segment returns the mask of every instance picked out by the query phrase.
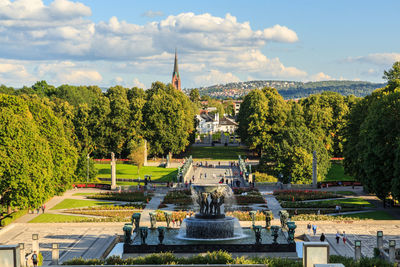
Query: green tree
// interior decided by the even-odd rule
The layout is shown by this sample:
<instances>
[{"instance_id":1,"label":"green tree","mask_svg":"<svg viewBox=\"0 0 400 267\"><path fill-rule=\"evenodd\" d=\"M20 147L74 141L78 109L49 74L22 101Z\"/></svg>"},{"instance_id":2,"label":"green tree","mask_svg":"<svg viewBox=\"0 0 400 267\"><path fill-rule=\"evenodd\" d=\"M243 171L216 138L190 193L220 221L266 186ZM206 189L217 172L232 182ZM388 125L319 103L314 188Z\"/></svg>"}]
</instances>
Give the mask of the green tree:
<instances>
[{"instance_id":1,"label":"green tree","mask_svg":"<svg viewBox=\"0 0 400 267\"><path fill-rule=\"evenodd\" d=\"M143 139L141 139L137 142L136 142L133 140L130 141L128 145L129 150L130 148L130 154L129 152L128 159L130 159L137 167L137 174L140 174L140 170L144 163L145 159L145 143Z\"/></svg>"},{"instance_id":2,"label":"green tree","mask_svg":"<svg viewBox=\"0 0 400 267\"><path fill-rule=\"evenodd\" d=\"M190 100L194 103L198 103L200 100L200 94L198 89L196 88L197 89L192 89L189 94L189 96Z\"/></svg>"},{"instance_id":3,"label":"green tree","mask_svg":"<svg viewBox=\"0 0 400 267\"><path fill-rule=\"evenodd\" d=\"M392 66L392 68L386 71L386 69L382 78L386 80L387 80L388 83L390 87L395 88L400 86L400 61L396 61Z\"/></svg>"},{"instance_id":4,"label":"green tree","mask_svg":"<svg viewBox=\"0 0 400 267\"><path fill-rule=\"evenodd\" d=\"M194 128L194 108L188 97L181 92L173 88L170 84L166 85L160 82L156 82L146 91L147 95L147 98L143 108L143 114L145 130L145 137L150 144L150 150L152 154L161 155L165 155L169 153L177 154L184 150L189 143L188 139Z\"/></svg>"}]
</instances>

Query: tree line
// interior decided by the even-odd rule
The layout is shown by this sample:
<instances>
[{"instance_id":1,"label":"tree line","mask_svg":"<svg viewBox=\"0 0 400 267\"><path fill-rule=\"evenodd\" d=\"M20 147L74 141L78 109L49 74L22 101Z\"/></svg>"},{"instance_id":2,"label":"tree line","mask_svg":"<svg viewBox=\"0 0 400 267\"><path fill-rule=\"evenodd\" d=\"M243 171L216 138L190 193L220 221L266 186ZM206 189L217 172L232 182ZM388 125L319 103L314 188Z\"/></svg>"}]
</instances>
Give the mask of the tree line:
<instances>
[{"instance_id":1,"label":"tree line","mask_svg":"<svg viewBox=\"0 0 400 267\"><path fill-rule=\"evenodd\" d=\"M307 183L312 181L312 152L317 151L318 167L318 178L322 179L330 168L330 156L340 157L343 152L343 127L345 126L350 107L358 100L353 96L343 96L337 93L329 92L313 95L298 101L285 101L275 88L264 87L266 88L252 90L244 99L238 116L239 126L239 133L243 141L260 154L260 169L279 178L282 182Z\"/></svg>"},{"instance_id":2,"label":"tree line","mask_svg":"<svg viewBox=\"0 0 400 267\"><path fill-rule=\"evenodd\" d=\"M87 171L87 158L109 158L112 151L120 158L134 156L137 150L141 150L146 139L147 141L149 154L161 156L169 153L176 154L184 150L193 138L195 107L186 95L170 86L159 82L153 83L151 88L145 91L139 88L125 88L121 86L110 87L105 93L98 86L78 86L64 85L57 87L48 84L43 80L30 87L16 89L0 85L0 174L2 178L0 183L1 200L4 206L26 208L36 207L52 196L64 192L75 181L86 181ZM92 160L90 161L90 179L96 176Z\"/></svg>"}]
</instances>

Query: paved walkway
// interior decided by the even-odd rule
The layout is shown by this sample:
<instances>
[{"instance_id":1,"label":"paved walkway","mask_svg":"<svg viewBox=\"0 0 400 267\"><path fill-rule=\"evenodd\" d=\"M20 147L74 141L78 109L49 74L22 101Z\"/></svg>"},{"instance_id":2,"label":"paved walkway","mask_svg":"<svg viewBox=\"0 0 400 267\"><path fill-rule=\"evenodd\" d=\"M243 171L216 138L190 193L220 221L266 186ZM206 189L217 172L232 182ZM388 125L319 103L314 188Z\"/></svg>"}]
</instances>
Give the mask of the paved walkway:
<instances>
[{"instance_id":1,"label":"paved walkway","mask_svg":"<svg viewBox=\"0 0 400 267\"><path fill-rule=\"evenodd\" d=\"M270 210L272 211L274 218L279 218L279 211L283 209L282 208L280 204L272 194L266 194L268 195L264 195L264 197L267 201L267 205Z\"/></svg>"},{"instance_id":2,"label":"paved walkway","mask_svg":"<svg viewBox=\"0 0 400 267\"><path fill-rule=\"evenodd\" d=\"M164 193L155 193L155 194L145 208L141 213L140 224L140 226L144 226L151 227L150 218L149 212L153 212L158 209L159 204L161 203L165 195Z\"/></svg>"}]
</instances>

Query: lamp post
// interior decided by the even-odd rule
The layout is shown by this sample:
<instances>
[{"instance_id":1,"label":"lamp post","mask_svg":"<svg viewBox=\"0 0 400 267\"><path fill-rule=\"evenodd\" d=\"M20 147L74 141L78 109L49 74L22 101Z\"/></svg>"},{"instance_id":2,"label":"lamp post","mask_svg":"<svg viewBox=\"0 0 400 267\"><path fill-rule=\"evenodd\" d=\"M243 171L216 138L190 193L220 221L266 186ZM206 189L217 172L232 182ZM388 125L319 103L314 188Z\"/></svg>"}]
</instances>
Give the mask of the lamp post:
<instances>
[{"instance_id":1,"label":"lamp post","mask_svg":"<svg viewBox=\"0 0 400 267\"><path fill-rule=\"evenodd\" d=\"M89 183L89 162L90 158L89 154L87 154L87 183Z\"/></svg>"}]
</instances>

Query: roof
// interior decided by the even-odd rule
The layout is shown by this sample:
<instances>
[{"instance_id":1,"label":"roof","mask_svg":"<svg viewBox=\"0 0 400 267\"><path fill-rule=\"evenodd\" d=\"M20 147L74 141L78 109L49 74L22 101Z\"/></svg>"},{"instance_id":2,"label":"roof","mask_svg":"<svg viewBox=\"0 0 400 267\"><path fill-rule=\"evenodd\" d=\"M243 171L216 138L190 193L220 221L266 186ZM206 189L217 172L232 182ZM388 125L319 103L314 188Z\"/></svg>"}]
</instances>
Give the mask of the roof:
<instances>
[{"instance_id":1,"label":"roof","mask_svg":"<svg viewBox=\"0 0 400 267\"><path fill-rule=\"evenodd\" d=\"M226 117L223 117L223 118L219 120L219 125L228 125L237 126L239 125L235 122L231 120Z\"/></svg>"},{"instance_id":2,"label":"roof","mask_svg":"<svg viewBox=\"0 0 400 267\"><path fill-rule=\"evenodd\" d=\"M214 120L210 115L206 113L202 113L201 115L200 113L200 117L206 121L207 122L214 122Z\"/></svg>"}]
</instances>

